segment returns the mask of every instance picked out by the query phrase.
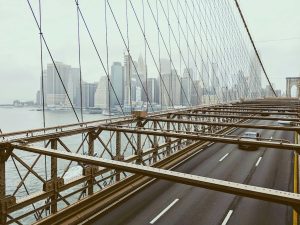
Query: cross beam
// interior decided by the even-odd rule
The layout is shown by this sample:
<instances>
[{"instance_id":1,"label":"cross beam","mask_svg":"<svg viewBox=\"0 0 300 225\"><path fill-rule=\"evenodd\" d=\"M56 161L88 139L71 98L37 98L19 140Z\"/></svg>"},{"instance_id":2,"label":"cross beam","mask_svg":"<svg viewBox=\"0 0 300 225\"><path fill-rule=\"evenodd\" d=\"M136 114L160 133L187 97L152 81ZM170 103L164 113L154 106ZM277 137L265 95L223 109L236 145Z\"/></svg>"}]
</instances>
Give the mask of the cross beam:
<instances>
[{"instance_id":1,"label":"cross beam","mask_svg":"<svg viewBox=\"0 0 300 225\"><path fill-rule=\"evenodd\" d=\"M262 140L250 139L244 139L239 137L231 136L232 137L227 136L227 137L219 135L203 135L196 132L181 133L177 132L169 131L163 130L165 131L160 131L149 129L143 129L127 128L121 127L105 126L101 126L98 128L102 130L113 131L117 131L121 132L139 134L159 136L169 137L173 138L186 139L200 141L205 141L225 143L234 144L244 144L252 146L257 146L262 147L279 149L288 150L295 150L300 151L300 145L296 144L289 143L282 141L277 142L275 141L260 139Z\"/></svg>"},{"instance_id":2,"label":"cross beam","mask_svg":"<svg viewBox=\"0 0 300 225\"><path fill-rule=\"evenodd\" d=\"M266 109L259 110L255 110L244 108L239 110L231 109L233 108L228 108L224 110L217 109L211 108L207 108L209 109L199 109L189 110L192 112L196 112L221 113L230 113L247 114L255 114L259 115L264 114L280 115L298 116L299 114L300 113L292 112L279 112L269 111Z\"/></svg>"},{"instance_id":3,"label":"cross beam","mask_svg":"<svg viewBox=\"0 0 300 225\"><path fill-rule=\"evenodd\" d=\"M246 197L289 205L298 207L300 204L300 194L282 191L260 187L248 185L232 182L200 176L193 175L172 171L134 164L89 156L82 155L74 153L52 150L44 148L32 147L18 144L14 144L13 147L22 150L68 160L77 161L88 164L134 173L143 175L159 179L162 179L174 182L203 188Z\"/></svg>"},{"instance_id":4,"label":"cross beam","mask_svg":"<svg viewBox=\"0 0 300 225\"><path fill-rule=\"evenodd\" d=\"M175 113L174 115L186 116L195 117L207 117L224 118L229 118L246 119L251 119L264 120L268 120L279 121L277 120L286 121L291 121L300 122L300 119L298 118L287 118L277 117L259 116L253 116L255 115L247 116L234 115L222 114L218 113L218 114L205 114L187 113L183 113L179 112L181 113ZM226 111L223 112L226 113ZM211 112L213 113L213 111Z\"/></svg>"},{"instance_id":5,"label":"cross beam","mask_svg":"<svg viewBox=\"0 0 300 225\"><path fill-rule=\"evenodd\" d=\"M91 126L83 128L78 128L73 130L63 131L56 133L48 134L37 136L20 139L15 141L21 143L27 143L26 144L40 141L50 139L54 139L58 137L63 137L81 133L86 132L90 132L99 130L108 131L117 131L125 133L141 134L146 135L161 136L173 138L185 139L203 141L218 142L222 143L237 144L246 144L252 146L258 146L263 147L280 149L289 150L295 150L300 151L300 145L289 143L284 143L284 141L278 142L263 139L259 140L251 139L242 139L239 137L232 136L230 137L228 136L226 137L218 135L203 135L202 133L189 131L188 133L178 131L160 130L156 130L148 128L146 129L142 129L130 128L118 126L109 126L99 125L97 126ZM0 143L0 147L2 145L6 147L14 142L10 141L8 142Z\"/></svg>"},{"instance_id":6,"label":"cross beam","mask_svg":"<svg viewBox=\"0 0 300 225\"><path fill-rule=\"evenodd\" d=\"M222 106L218 106L206 107L206 109L216 109L235 110L246 110L244 109L251 110L263 110L272 111L279 112L277 111L294 112L299 112L299 110L295 108L291 108L281 107L280 108L276 106L276 107L267 106L263 107L251 106L244 105L228 106L224 105Z\"/></svg>"},{"instance_id":7,"label":"cross beam","mask_svg":"<svg viewBox=\"0 0 300 225\"><path fill-rule=\"evenodd\" d=\"M223 123L217 122L210 122L194 120L173 119L161 118L147 118L146 121L168 122L175 123L190 124L199 125L218 126L234 127L245 128L265 129L275 130L292 131L300 132L300 127L296 126L281 126L261 125L248 124L238 123L227 123L221 122Z\"/></svg>"}]
</instances>

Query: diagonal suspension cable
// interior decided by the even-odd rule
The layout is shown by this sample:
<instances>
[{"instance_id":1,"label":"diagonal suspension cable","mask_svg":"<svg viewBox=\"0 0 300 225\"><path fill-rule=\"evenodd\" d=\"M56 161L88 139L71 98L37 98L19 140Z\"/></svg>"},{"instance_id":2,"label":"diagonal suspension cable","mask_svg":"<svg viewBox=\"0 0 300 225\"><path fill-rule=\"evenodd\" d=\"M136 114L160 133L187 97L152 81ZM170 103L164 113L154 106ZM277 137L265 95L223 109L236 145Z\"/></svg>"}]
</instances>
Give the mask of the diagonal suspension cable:
<instances>
[{"instance_id":1,"label":"diagonal suspension cable","mask_svg":"<svg viewBox=\"0 0 300 225\"><path fill-rule=\"evenodd\" d=\"M184 35L184 31L182 27L177 14L176 13L173 3L171 1L171 5L174 13L175 13L176 19L178 23L178 25L183 34L183 36L185 40L188 47L188 51L192 53L191 49L186 36ZM179 45L174 33L173 29L170 24L170 27L170 29L177 46L179 50L180 54L181 57L185 66L187 67L187 64L182 54L182 52ZM163 6L161 2L161 0L159 0L165 16L168 21L168 25L171 22L167 19L167 15ZM199 95L199 94L194 82L192 82L194 88L197 94L198 98L200 98ZM192 78L190 72L188 72L189 77L192 81ZM198 66L196 66L198 73L200 73ZM192 57L195 63L196 64L194 57ZM206 72L208 72L207 68L205 67L206 68ZM203 79L202 81L203 85L204 85ZM205 85L204 88L206 89ZM179 4L180 6L180 3Z\"/></svg>"},{"instance_id":2,"label":"diagonal suspension cable","mask_svg":"<svg viewBox=\"0 0 300 225\"><path fill-rule=\"evenodd\" d=\"M196 48L199 54L203 64L205 65L204 67L206 71L206 73L209 73L209 71L206 66L204 62L204 60L200 52L200 50L196 41L195 42ZM201 44L203 45L205 53L207 54L207 58L209 59L208 54L209 54L207 48L205 48L203 43L202 38L199 39L201 39ZM219 103L220 101L220 99L218 95L217 94L216 87L213 86L213 89L218 101ZM192 30L189 23L187 23L187 26L190 31L190 33L192 34L194 41L195 39L195 37L193 34ZM192 14L191 10L190 8L186 1L185 0L187 10L185 11L188 11L191 16ZM186 12L185 14L183 8L180 2L179 3L180 7L183 14L186 19L187 15ZM212 57L215 62L217 62L216 56L212 53ZM189 48L193 59L195 63L196 62L190 47ZM195 27L198 34L201 37L200 32L199 32L198 28ZM211 51L213 50L213 46L210 44L209 45ZM215 74L216 74L215 68L212 68L213 71L211 71ZM219 82L219 78L215 75L217 80L218 84ZM194 25L195 23L195 21L193 17L192 18ZM185 35L183 35L185 39L187 42L186 38L187 39ZM223 90L221 90L223 95L225 95L224 94ZM209 60L212 65L214 63ZM211 77L211 79L210 77L211 83L213 78ZM182 31L183 31L182 26L180 26ZM174 7L173 8L173 9L175 13L176 14ZM206 35L206 40L208 41L208 39ZM178 19L178 15L176 15L177 19ZM181 24L180 22L179 20L179 24ZM202 26L201 22L200 25ZM211 39L213 39L212 36Z\"/></svg>"},{"instance_id":3,"label":"diagonal suspension cable","mask_svg":"<svg viewBox=\"0 0 300 225\"><path fill-rule=\"evenodd\" d=\"M53 64L56 72L60 80L67 97L68 100L74 113L76 118L78 122L80 122L79 118L75 110L74 106L68 93L65 85L60 74L56 64L54 60L53 56L47 43L38 21L36 16L34 12L31 4L29 0L27 0L27 2L33 17L35 22L37 26L39 31L40 31L41 37L46 48Z\"/></svg>"},{"instance_id":4,"label":"diagonal suspension cable","mask_svg":"<svg viewBox=\"0 0 300 225\"><path fill-rule=\"evenodd\" d=\"M75 0L75 4L78 4L78 10L81 18L85 26L86 30L88 33L88 34L93 46L99 60L102 68L104 70L106 77L107 75L108 83L111 85L112 89L113 92L119 105L123 115L125 116L125 113L122 106L120 101L112 84L109 76L103 61L101 57L97 47L90 31L86 21L84 17L80 7L78 3L78 0Z\"/></svg>"},{"instance_id":5,"label":"diagonal suspension cable","mask_svg":"<svg viewBox=\"0 0 300 225\"><path fill-rule=\"evenodd\" d=\"M136 67L134 63L130 53L124 37L122 33L118 22L116 18L113 10L111 6L111 5L108 0L107 1L107 2L116 25L124 45L126 49L130 59L137 74L140 82L142 83L140 76ZM151 106L152 111L154 111L154 109L151 102L149 102L150 108ZM148 101L149 101L149 99L148 92L146 96ZM143 31L142 32L144 36L145 40L146 41L147 41L145 35ZM144 85L142 85L144 91L146 92ZM142 30L141 24L139 22L140 28ZM132 5L131 1L129 0L130 4ZM147 43L147 44L149 48L148 41Z\"/></svg>"},{"instance_id":6,"label":"diagonal suspension cable","mask_svg":"<svg viewBox=\"0 0 300 225\"><path fill-rule=\"evenodd\" d=\"M191 105L189 99L187 97L186 93L183 88L182 83L178 74L176 70L175 64L174 63L171 57L170 49L169 51L167 45L167 44L164 38L163 37L162 33L159 27L158 21L157 21L152 8L149 2L149 0L147 0L147 3L151 13L153 19L157 27L162 41L168 55L171 60L170 61L171 64L175 71L176 78L178 79L180 86L181 90L183 90L183 92L184 96L187 101L189 105ZM133 5L132 6L134 11L135 11ZM168 24L169 26L169 23Z\"/></svg>"}]
</instances>

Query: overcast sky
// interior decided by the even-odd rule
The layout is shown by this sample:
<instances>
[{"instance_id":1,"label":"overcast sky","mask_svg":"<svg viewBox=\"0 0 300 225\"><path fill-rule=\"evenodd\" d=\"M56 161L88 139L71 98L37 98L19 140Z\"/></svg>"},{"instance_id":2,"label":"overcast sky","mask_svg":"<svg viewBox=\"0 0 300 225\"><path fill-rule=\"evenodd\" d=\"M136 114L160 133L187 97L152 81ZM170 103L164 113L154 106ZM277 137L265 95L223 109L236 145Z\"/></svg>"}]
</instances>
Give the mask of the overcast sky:
<instances>
[{"instance_id":1,"label":"overcast sky","mask_svg":"<svg viewBox=\"0 0 300 225\"><path fill-rule=\"evenodd\" d=\"M29 100L34 100L39 84L40 75L39 52L39 40L38 31L27 4L26 0L0 0L0 104L11 103L14 99ZM252 34L271 80L277 88L285 89L285 76L298 76L300 72L300 16L299 12L300 6L300 0L240 0L240 4ZM73 0L44 0L43 9L44 32L55 59L76 67L78 63L76 32L76 9ZM82 50L84 79L90 82L97 81L105 72L98 72L100 64L82 26ZM98 26L104 27L103 1L93 0L86 1L82 0L81 5L88 21L99 21L99 23L89 23L92 34ZM123 61L122 56L124 49L121 38L117 35L117 31L110 16L109 21L110 39L114 39L114 46L110 48L110 64L114 61ZM94 32L95 40L101 54L105 55L104 32ZM124 1L114 0L113 3L116 11L124 11ZM134 41L138 34L133 33L131 37L131 48L141 49L140 45L135 46ZM121 27L126 27L124 18L125 14L121 13L118 17ZM44 53L45 65L50 62L49 57ZM35 13L37 11L36 4L37 0L33 1ZM150 26L148 32L155 28Z\"/></svg>"},{"instance_id":2,"label":"overcast sky","mask_svg":"<svg viewBox=\"0 0 300 225\"><path fill-rule=\"evenodd\" d=\"M278 0L239 0L240 4L249 26L250 30L258 48L261 56L271 80L277 88L285 89L285 78L292 76L300 76L300 16L299 12L300 6L300 0L284 0L286 1ZM287 39L291 38L295 39L287 40L277 41L275 40Z\"/></svg>"}]
</instances>

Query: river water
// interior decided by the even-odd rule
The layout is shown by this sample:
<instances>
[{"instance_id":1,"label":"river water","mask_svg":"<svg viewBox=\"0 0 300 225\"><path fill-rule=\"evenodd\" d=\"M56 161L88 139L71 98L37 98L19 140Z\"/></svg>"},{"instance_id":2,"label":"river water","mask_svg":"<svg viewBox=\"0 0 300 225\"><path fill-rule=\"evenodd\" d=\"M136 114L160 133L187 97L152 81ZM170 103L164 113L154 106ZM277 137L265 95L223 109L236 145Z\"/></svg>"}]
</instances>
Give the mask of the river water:
<instances>
[{"instance_id":1,"label":"river water","mask_svg":"<svg viewBox=\"0 0 300 225\"><path fill-rule=\"evenodd\" d=\"M20 107L21 108L0 107L0 128L2 132L6 132L22 130L26 130L34 128L43 128L43 115L42 111L37 111L36 108ZM45 111L46 125L47 127L52 126L65 124L72 123L76 123L77 121L75 114L71 111ZM108 117L101 114L87 114L83 113L84 121L100 120ZM80 113L78 110L77 112L80 118Z\"/></svg>"},{"instance_id":2,"label":"river water","mask_svg":"<svg viewBox=\"0 0 300 225\"><path fill-rule=\"evenodd\" d=\"M25 107L21 108L5 107L0 108L0 128L2 133L39 128L43 128L43 115L42 111L37 111L36 108L29 108ZM28 170L15 159L9 158L6 164L6 194L14 194L15 191L20 181L26 174ZM46 119L46 127L66 124L75 123L77 122L75 115L72 111L45 111ZM38 179L33 174L29 174L25 181L26 187L22 185L15 195L17 199L24 197L29 193L31 194L42 190L42 182ZM50 158L42 156L35 165L34 169L44 180L49 179L50 173ZM39 156L36 154L15 150L14 153L24 161L30 167L34 161ZM72 179L77 176L82 174L82 167L76 163L72 163L69 171L64 176L65 181ZM81 135L77 135L77 137L65 138L63 140L73 152L77 149L82 138ZM89 121L100 120L109 117L98 114L83 114L84 121ZM58 176L61 176L69 162L64 160L58 160ZM32 210L32 206L30 206L23 209L19 212L13 214L14 218L23 213ZM29 224L35 221L33 217L30 217L25 219L21 220L24 224ZM101 146L97 149L99 154L103 151L103 147L98 143L94 146ZM40 206L45 203L42 201L35 205ZM106 152L102 157L110 157ZM108 139L109 136L104 134L104 139ZM112 143L111 149L113 149L115 144ZM19 172L16 170L16 166L19 170ZM42 146L43 142L38 145ZM46 164L47 170L44 169ZM77 115L81 115L79 111Z\"/></svg>"}]
</instances>

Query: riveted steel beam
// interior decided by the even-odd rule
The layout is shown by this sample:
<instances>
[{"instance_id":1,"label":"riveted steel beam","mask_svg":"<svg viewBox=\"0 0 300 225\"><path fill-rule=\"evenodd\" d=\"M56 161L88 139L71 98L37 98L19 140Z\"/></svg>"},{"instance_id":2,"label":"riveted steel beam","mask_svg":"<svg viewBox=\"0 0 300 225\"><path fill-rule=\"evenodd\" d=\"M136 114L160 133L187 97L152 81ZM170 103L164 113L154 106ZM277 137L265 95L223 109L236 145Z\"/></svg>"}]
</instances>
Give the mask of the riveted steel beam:
<instances>
[{"instance_id":1,"label":"riveted steel beam","mask_svg":"<svg viewBox=\"0 0 300 225\"><path fill-rule=\"evenodd\" d=\"M184 124L184 123L189 124L201 125L216 126L222 126L227 127L225 126L232 127L247 128L262 129L277 130L290 131L295 131L300 132L300 127L298 126L283 126L263 125L246 124L242 123L229 123L221 122L223 123L217 122L209 122L196 120L176 119L170 119L164 118L160 117L162 118L147 118L146 121L166 122L168 121L173 123Z\"/></svg>"},{"instance_id":2,"label":"riveted steel beam","mask_svg":"<svg viewBox=\"0 0 300 225\"><path fill-rule=\"evenodd\" d=\"M232 106L228 106L224 105L222 106L218 106L208 107L204 109L210 109L227 110L256 110L254 111L259 110L261 111L264 110L271 112L288 112L292 113L299 112L299 110L295 108L287 107L273 107L267 106L259 107L255 105L253 106L240 105Z\"/></svg>"},{"instance_id":3,"label":"riveted steel beam","mask_svg":"<svg viewBox=\"0 0 300 225\"><path fill-rule=\"evenodd\" d=\"M224 113L225 114L218 113L214 114L210 114L206 113L207 114L201 113L176 113L175 115L189 116L196 117L208 117L225 118L229 118L246 119L250 119L265 120L280 121L278 120L285 121L291 121L300 122L300 119L298 118L287 118L277 117L261 116L257 116L253 115L249 116L231 115L226 114L225 110Z\"/></svg>"},{"instance_id":4,"label":"riveted steel beam","mask_svg":"<svg viewBox=\"0 0 300 225\"><path fill-rule=\"evenodd\" d=\"M255 114L260 115L264 114L277 115L283 115L294 116L298 116L299 114L300 113L292 112L284 112L268 111L267 109L263 110L257 110L247 109L245 106L245 108L238 110L228 108L221 110L217 108L218 109L211 108L213 109L198 109L192 110L190 111L195 112L220 113L224 113L228 114L232 113L241 114Z\"/></svg>"},{"instance_id":5,"label":"riveted steel beam","mask_svg":"<svg viewBox=\"0 0 300 225\"><path fill-rule=\"evenodd\" d=\"M237 144L245 144L253 146L258 146L263 147L280 149L289 150L295 150L300 151L300 145L291 143L286 143L286 141L275 141L267 140L243 139L239 137L231 136L232 137L226 136L228 137L216 135L210 134L212 135L203 135L199 133L195 132L188 132L190 134L167 131L158 131L151 129L139 129L120 127L108 126L104 126L100 129L111 131L118 131L128 133L162 136L167 137L187 139L193 140L204 141L218 142L222 143Z\"/></svg>"},{"instance_id":6,"label":"riveted steel beam","mask_svg":"<svg viewBox=\"0 0 300 225\"><path fill-rule=\"evenodd\" d=\"M55 157L67 160L80 161L83 163L125 171L132 173L140 174L151 177L175 182L208 189L237 195L257 199L293 206L300 206L300 194L259 187L216 179L193 175L172 171L155 168L147 166L138 165L129 163L94 157L81 155L80 154L58 151L56 151L49 149L34 147L17 144L13 147L26 151Z\"/></svg>"}]
</instances>

